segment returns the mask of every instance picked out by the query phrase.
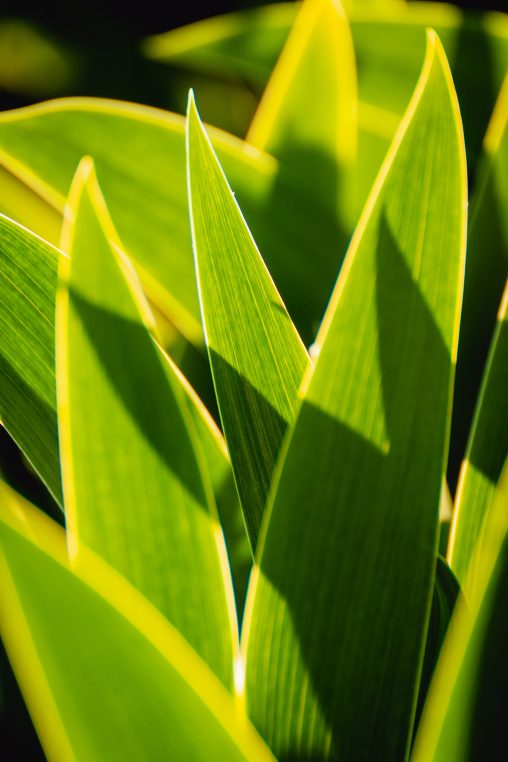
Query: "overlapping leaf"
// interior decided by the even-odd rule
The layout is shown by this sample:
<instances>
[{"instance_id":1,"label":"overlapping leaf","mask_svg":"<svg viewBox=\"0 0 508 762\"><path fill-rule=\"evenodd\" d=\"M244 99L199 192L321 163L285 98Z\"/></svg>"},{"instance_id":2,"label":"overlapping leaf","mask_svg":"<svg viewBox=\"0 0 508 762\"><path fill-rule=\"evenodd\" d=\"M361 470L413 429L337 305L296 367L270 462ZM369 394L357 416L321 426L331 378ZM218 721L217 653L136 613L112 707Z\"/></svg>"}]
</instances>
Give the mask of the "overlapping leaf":
<instances>
[{"instance_id":1,"label":"overlapping leaf","mask_svg":"<svg viewBox=\"0 0 508 762\"><path fill-rule=\"evenodd\" d=\"M269 505L260 541L258 564L248 597L242 642L246 663L246 697L248 712L276 754L284 758L404 759L410 739L435 569L440 490L447 443L452 368L456 350L465 248L466 185L464 148L456 99L444 52L431 32L423 72L408 111L359 224L317 341L321 352L302 389L303 400Z\"/></svg>"},{"instance_id":2,"label":"overlapping leaf","mask_svg":"<svg viewBox=\"0 0 508 762\"><path fill-rule=\"evenodd\" d=\"M54 336L58 251L7 218L0 218L0 294L4 309L1 316L0 349L1 376L0 391L0 419L62 508L63 504L57 433ZM164 366L175 385L175 391L182 387L182 403L187 406L192 417L225 532L235 581L235 589L242 600L251 557L241 512L232 482L232 472L224 441L203 405L173 364L161 350Z\"/></svg>"},{"instance_id":3,"label":"overlapping leaf","mask_svg":"<svg viewBox=\"0 0 508 762\"><path fill-rule=\"evenodd\" d=\"M474 586L467 582L467 589L471 594L467 603L458 606L449 631L426 705L413 756L414 762L461 762L465 759L493 759L504 753L506 716L504 711L508 670L505 648L508 631L508 620L506 616L506 598L508 586L508 469L505 465L491 509L486 516L473 556Z\"/></svg>"},{"instance_id":4,"label":"overlapping leaf","mask_svg":"<svg viewBox=\"0 0 508 762\"><path fill-rule=\"evenodd\" d=\"M213 668L227 686L232 685L232 667L236 635L231 584L224 543L209 488L199 464L180 395L176 393L145 324L146 310L138 283L121 251L95 180L89 159L82 162L71 190L63 242L71 258L60 258L62 286L57 295L56 343L57 349L57 389L60 456L70 554L79 561L82 545L90 547L124 575L163 612Z\"/></svg>"},{"instance_id":5,"label":"overlapping leaf","mask_svg":"<svg viewBox=\"0 0 508 762\"><path fill-rule=\"evenodd\" d=\"M467 15L446 3L355 3L348 9L359 75L359 178L358 197L361 204L369 189L417 80L424 53L426 27L433 27L440 36L451 64L462 109L469 161L474 165L493 105L508 66L508 21L500 14L482 14L482 18ZM292 3L266 6L260 10L231 14L197 23L147 40L146 51L152 57L198 68L219 65L218 73L227 72L230 77L239 75L260 90L269 78L297 12Z\"/></svg>"},{"instance_id":6,"label":"overlapping leaf","mask_svg":"<svg viewBox=\"0 0 508 762\"><path fill-rule=\"evenodd\" d=\"M470 566L485 518L490 510L498 480L508 452L508 396L508 284L507 280L498 316L498 320L485 370L465 459L462 466L454 511L449 551L450 565L463 585L467 582L466 594L471 594L470 588L476 585L477 571Z\"/></svg>"},{"instance_id":7,"label":"overlapping leaf","mask_svg":"<svg viewBox=\"0 0 508 762\"><path fill-rule=\"evenodd\" d=\"M273 758L228 693L179 634L140 594L89 551L83 553L78 575L68 565L64 533L49 520L14 496L1 484L0 507L0 575L3 590L0 602L0 630L48 758L87 762L93 759L210 759L267 761Z\"/></svg>"},{"instance_id":8,"label":"overlapping leaf","mask_svg":"<svg viewBox=\"0 0 508 762\"><path fill-rule=\"evenodd\" d=\"M338 216L338 227L343 229L346 239L355 221L355 200L352 174L356 158L357 116L356 71L351 35L345 14L339 0L304 0L251 124L247 137L249 143L272 154L280 160L282 170L289 173L294 184L301 187L302 195L316 197L322 205ZM343 241L337 240L338 249Z\"/></svg>"},{"instance_id":9,"label":"overlapping leaf","mask_svg":"<svg viewBox=\"0 0 508 762\"><path fill-rule=\"evenodd\" d=\"M168 315L187 338L198 343L202 337L188 222L185 164L184 120L177 116L145 107L93 99L68 99L0 114L0 148L5 165L9 168L15 165L17 175L62 212L69 186L78 163L83 155L92 155L113 219L128 253L136 267L149 298ZM309 194L304 198L271 157L223 133L211 130L212 139L265 260L302 336L310 343L325 308L336 272L335 255L341 240L336 218Z\"/></svg>"},{"instance_id":10,"label":"overlapping leaf","mask_svg":"<svg viewBox=\"0 0 508 762\"><path fill-rule=\"evenodd\" d=\"M8 218L0 216L0 299L2 306L0 314L0 419L45 483L57 501L62 504L55 403L54 344L54 315L55 303L57 250Z\"/></svg>"},{"instance_id":11,"label":"overlapping leaf","mask_svg":"<svg viewBox=\"0 0 508 762\"><path fill-rule=\"evenodd\" d=\"M463 307L462 312L455 388L448 477L454 487L464 455L484 369L496 322L496 316L508 271L508 152L508 74L496 104L484 142L483 154L478 169L471 205Z\"/></svg>"},{"instance_id":12,"label":"overlapping leaf","mask_svg":"<svg viewBox=\"0 0 508 762\"><path fill-rule=\"evenodd\" d=\"M192 97L189 102L188 140L189 199L192 219L192 229L204 327L221 417L233 464L236 481L252 546L256 544L267 494L284 432L293 419L299 383L308 362L307 354L262 260L200 122Z\"/></svg>"}]
</instances>

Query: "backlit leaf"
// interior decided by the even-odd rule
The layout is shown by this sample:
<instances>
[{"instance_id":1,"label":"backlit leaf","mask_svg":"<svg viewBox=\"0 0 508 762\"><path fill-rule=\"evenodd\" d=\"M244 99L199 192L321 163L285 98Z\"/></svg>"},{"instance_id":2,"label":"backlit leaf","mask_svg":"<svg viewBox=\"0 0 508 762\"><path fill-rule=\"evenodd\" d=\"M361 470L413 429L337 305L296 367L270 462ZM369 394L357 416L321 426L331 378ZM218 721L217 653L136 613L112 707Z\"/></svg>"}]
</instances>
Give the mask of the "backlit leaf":
<instances>
[{"instance_id":1,"label":"backlit leaf","mask_svg":"<svg viewBox=\"0 0 508 762\"><path fill-rule=\"evenodd\" d=\"M508 451L508 313L508 280L505 289L498 315L498 320L484 374L465 458L460 475L454 511L448 554L450 565L464 587L467 579L466 595L470 594L469 585L476 585L477 571L469 566L486 516L491 508L496 486Z\"/></svg>"},{"instance_id":2,"label":"backlit leaf","mask_svg":"<svg viewBox=\"0 0 508 762\"><path fill-rule=\"evenodd\" d=\"M508 662L505 648L508 636L508 619L506 615L506 602L508 590L508 468L505 464L492 508L487 516L474 555L473 565L475 581L474 588L466 580L466 589L472 593L466 602L459 603L451 623L427 702L412 759L416 762L462 762L466 760L496 759L499 755L503 756L506 739L506 686L508 679Z\"/></svg>"},{"instance_id":3,"label":"backlit leaf","mask_svg":"<svg viewBox=\"0 0 508 762\"><path fill-rule=\"evenodd\" d=\"M434 33L429 32L426 59L416 91L359 223L317 339L318 357L313 373L309 371L300 391L303 401L265 514L255 571L249 589L242 639L246 670L246 698L249 714L278 757L296 759L404 759L410 742L428 621L437 552L440 494L448 435L448 416L464 267L467 196L464 148L456 98L444 52Z\"/></svg>"},{"instance_id":4,"label":"backlit leaf","mask_svg":"<svg viewBox=\"0 0 508 762\"><path fill-rule=\"evenodd\" d=\"M78 574L68 566L64 531L2 486L0 500L0 574L2 593L0 600L0 631L49 760L89 761L95 759L119 760L134 759L250 760L254 762L273 759L232 698L176 630L122 578L89 551L83 553Z\"/></svg>"},{"instance_id":5,"label":"backlit leaf","mask_svg":"<svg viewBox=\"0 0 508 762\"><path fill-rule=\"evenodd\" d=\"M189 196L192 220L192 230L204 326L219 407L251 543L255 547L267 494L284 432L293 419L299 383L308 362L308 356L263 262L202 126L192 98L189 102L188 137Z\"/></svg>"},{"instance_id":6,"label":"backlit leaf","mask_svg":"<svg viewBox=\"0 0 508 762\"><path fill-rule=\"evenodd\" d=\"M182 633L229 688L231 684L236 631L231 584L224 543L211 493L198 462L185 412L145 323L150 317L137 280L123 254L96 183L90 159L82 161L71 190L62 245L71 257L60 257L62 286L57 294L56 340L57 389L60 455L70 557L79 561L82 546L88 546L129 579Z\"/></svg>"}]
</instances>

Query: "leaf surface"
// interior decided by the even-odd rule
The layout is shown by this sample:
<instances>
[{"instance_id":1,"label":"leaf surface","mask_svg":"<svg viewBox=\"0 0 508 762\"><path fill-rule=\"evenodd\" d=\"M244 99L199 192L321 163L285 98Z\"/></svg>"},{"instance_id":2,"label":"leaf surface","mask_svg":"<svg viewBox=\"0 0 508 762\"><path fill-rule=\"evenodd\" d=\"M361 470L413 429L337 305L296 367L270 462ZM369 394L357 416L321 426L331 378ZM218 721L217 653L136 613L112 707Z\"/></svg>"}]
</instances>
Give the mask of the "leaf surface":
<instances>
[{"instance_id":1,"label":"leaf surface","mask_svg":"<svg viewBox=\"0 0 508 762\"><path fill-rule=\"evenodd\" d=\"M189 198L191 210L192 230L204 327L221 417L252 548L256 544L267 494L284 432L294 417L298 387L308 362L308 356L265 266L201 124L192 97L189 102L188 141Z\"/></svg>"},{"instance_id":2,"label":"leaf surface","mask_svg":"<svg viewBox=\"0 0 508 762\"><path fill-rule=\"evenodd\" d=\"M174 114L131 104L85 98L61 100L0 114L0 148L6 168L15 167L19 177L62 213L71 180L82 155L92 155L115 224L127 252L135 265L149 299L167 315L187 338L199 344L202 337L188 220L184 132L184 120ZM283 172L274 158L222 132L211 130L212 139L257 242L261 248L270 271L304 340L311 343L324 310L337 273L336 251L346 242L334 216L309 194L303 198L301 192Z\"/></svg>"},{"instance_id":3,"label":"leaf surface","mask_svg":"<svg viewBox=\"0 0 508 762\"><path fill-rule=\"evenodd\" d=\"M452 370L456 350L465 248L466 184L464 148L456 99L444 52L433 32L429 32L427 55L417 89L358 226L317 339L318 357L313 373L309 371L301 389L302 403L265 515L255 572L251 579L242 636L242 648L246 664L246 698L249 714L278 757L297 759L404 759L410 740L429 615L437 551L440 494L447 442Z\"/></svg>"},{"instance_id":4,"label":"leaf surface","mask_svg":"<svg viewBox=\"0 0 508 762\"><path fill-rule=\"evenodd\" d=\"M319 197L320 203L338 215L338 222L347 233L354 223L354 196L352 182L352 171L356 160L357 114L356 73L352 40L347 20L339 0L304 0L279 59L264 92L246 138L249 143L272 154L280 160L282 168L291 175L294 183L301 186L303 193Z\"/></svg>"},{"instance_id":5,"label":"leaf surface","mask_svg":"<svg viewBox=\"0 0 508 762\"><path fill-rule=\"evenodd\" d=\"M348 11L358 69L359 119L359 166L358 203L362 205L410 98L418 77L425 50L425 28L435 29L443 43L452 68L462 112L470 166L474 166L489 118L508 65L508 21L505 15L497 13L467 14L447 3L388 3L354 3ZM295 4L281 3L250 11L232 13L148 38L144 46L151 57L202 70L220 61L217 73L246 80L261 91L275 65L297 13Z\"/></svg>"},{"instance_id":6,"label":"leaf surface","mask_svg":"<svg viewBox=\"0 0 508 762\"><path fill-rule=\"evenodd\" d=\"M62 505L62 500L57 438L56 395L54 364L54 315L57 274L56 269L58 254L56 249L6 217L0 215L0 300L2 307L0 314L0 418L3 424L45 483L57 501Z\"/></svg>"},{"instance_id":7,"label":"leaf surface","mask_svg":"<svg viewBox=\"0 0 508 762\"><path fill-rule=\"evenodd\" d=\"M508 166L508 78L507 74L485 137L482 156L478 166L471 204L464 292L454 397L448 477L451 485L456 486L458 474L465 452L483 374L496 323L496 318L508 272Z\"/></svg>"},{"instance_id":8,"label":"leaf surface","mask_svg":"<svg viewBox=\"0 0 508 762\"><path fill-rule=\"evenodd\" d=\"M60 454L70 556L79 560L81 547L88 546L130 580L180 631L229 688L231 684L236 631L229 566L210 488L199 463L179 391L175 391L146 325L150 315L137 280L123 254L94 177L92 162L86 159L81 163L71 190L62 243L71 258L61 257L61 287L57 295L56 326L56 367Z\"/></svg>"},{"instance_id":9,"label":"leaf surface","mask_svg":"<svg viewBox=\"0 0 508 762\"><path fill-rule=\"evenodd\" d=\"M508 381L508 281L507 281L498 314L498 319L485 369L465 458L461 470L454 509L448 553L449 563L462 584L476 585L477 570L470 567L481 530L494 499L495 491L508 451L508 401L507 397ZM466 596L471 592L467 587Z\"/></svg>"},{"instance_id":10,"label":"leaf surface","mask_svg":"<svg viewBox=\"0 0 508 762\"><path fill-rule=\"evenodd\" d=\"M461 762L466 759L496 759L505 742L506 728L505 696L508 671L505 646L508 635L508 620L506 616L506 599L508 591L508 469L505 465L490 512L486 515L484 525L475 550L472 566L475 577L474 589L467 580L466 589L471 593L466 603L459 604L451 623L427 702L415 745L414 762Z\"/></svg>"},{"instance_id":11,"label":"leaf surface","mask_svg":"<svg viewBox=\"0 0 508 762\"><path fill-rule=\"evenodd\" d=\"M3 589L0 604L0 630L48 758L87 761L93 759L123 760L128 759L221 759L261 761L273 759L232 698L176 630L121 577L87 550L82 557L78 574L69 567L63 530L2 485L0 511L0 576Z\"/></svg>"}]
</instances>

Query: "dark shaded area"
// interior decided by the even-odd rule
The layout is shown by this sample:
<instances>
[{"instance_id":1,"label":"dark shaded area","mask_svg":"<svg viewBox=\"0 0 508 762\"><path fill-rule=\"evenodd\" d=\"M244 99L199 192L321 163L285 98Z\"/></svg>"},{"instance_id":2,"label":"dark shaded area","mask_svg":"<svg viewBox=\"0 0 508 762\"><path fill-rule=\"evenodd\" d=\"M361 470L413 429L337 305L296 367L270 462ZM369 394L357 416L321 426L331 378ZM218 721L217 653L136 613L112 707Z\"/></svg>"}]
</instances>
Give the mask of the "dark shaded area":
<instances>
[{"instance_id":1,"label":"dark shaded area","mask_svg":"<svg viewBox=\"0 0 508 762\"><path fill-rule=\"evenodd\" d=\"M506 613L506 603L508 599L508 538L505 538L495 572L498 577L493 589L493 604L482 647L478 668L478 684L470 724L463 729L470 741L465 747L469 749L466 762L480 762L499 759L503 756L506 748L506 713L508 686L508 660L506 646L508 639L508 617Z\"/></svg>"},{"instance_id":2,"label":"dark shaded area","mask_svg":"<svg viewBox=\"0 0 508 762\"><path fill-rule=\"evenodd\" d=\"M2 479L26 499L42 510L54 520L62 526L64 525L64 516L63 512L26 459L21 451L4 428L0 425L0 474Z\"/></svg>"},{"instance_id":3,"label":"dark shaded area","mask_svg":"<svg viewBox=\"0 0 508 762\"><path fill-rule=\"evenodd\" d=\"M499 208L499 197L494 191L488 167L484 165L479 171L485 174L478 178L482 185L483 214L477 214L472 217L466 262L465 281L454 395L449 460L447 477L453 495L455 490L462 461L464 457L485 366L496 323L496 318L508 271L508 264L502 250L504 245L503 218L507 211ZM475 463L492 481L497 481L502 463L495 473L488 473L492 466Z\"/></svg>"},{"instance_id":4,"label":"dark shaded area","mask_svg":"<svg viewBox=\"0 0 508 762\"><path fill-rule=\"evenodd\" d=\"M212 349L210 353L210 361L215 387L221 394L217 394L222 423L231 456L237 490L249 525L254 535L249 538L253 548L255 548L273 472L287 426L286 422L259 391L218 353ZM233 400L228 394L228 390L234 386L239 388L237 399L241 399L241 407L233 404ZM259 419L263 419L267 432L265 440L260 442ZM241 479L237 477L243 472L249 475ZM253 450L252 443L257 443L257 448Z\"/></svg>"},{"instance_id":5,"label":"dark shaded area","mask_svg":"<svg viewBox=\"0 0 508 762\"><path fill-rule=\"evenodd\" d=\"M72 81L48 96L86 95L131 100L150 105L170 108L174 107L176 91L174 87L175 73L165 65L145 59L140 49L141 40L148 35L169 30L210 16L263 4L255 0L217 0L207 5L199 3L162 3L155 0L146 0L142 3L125 3L115 0L68 3L55 2L35 3L5 0L2 5L0 18L13 18L25 20L68 52L75 64ZM23 93L0 91L0 108L15 108L40 99Z\"/></svg>"},{"instance_id":6,"label":"dark shaded area","mask_svg":"<svg viewBox=\"0 0 508 762\"><path fill-rule=\"evenodd\" d=\"M43 762L46 758L34 729L2 643L0 638L0 735L1 741L0 748L3 750L0 755L4 759L18 760L24 762Z\"/></svg>"},{"instance_id":7,"label":"dark shaded area","mask_svg":"<svg viewBox=\"0 0 508 762\"><path fill-rule=\"evenodd\" d=\"M46 468L42 480L46 479L48 488L39 485L27 463L23 464L19 451L6 433L0 440L0 464L7 478L17 490L31 501L46 511L55 519L60 512L56 500L63 505L61 485L58 473L51 476L50 469ZM53 438L53 452L56 463L58 459L58 441L57 422L55 409L48 405L22 377L6 356L2 355L0 359L0 374L4 390L3 395L5 399L24 406L24 420L36 419L47 435ZM16 427L11 427L11 412L8 405L2 405L0 416L4 426L16 435ZM36 462L36 443L31 441L27 453L43 474L42 461ZM19 443L21 449L25 443L20 438ZM50 487L54 494L50 495ZM5 392L5 387L11 388ZM1 428L3 434L5 429Z\"/></svg>"},{"instance_id":8,"label":"dark shaded area","mask_svg":"<svg viewBox=\"0 0 508 762\"><path fill-rule=\"evenodd\" d=\"M486 130L497 95L497 86L494 90L493 69L494 65L490 42L481 14L474 13L464 18L458 29L456 48L451 67L460 107L467 152L469 188L474 182L474 172Z\"/></svg>"},{"instance_id":9,"label":"dark shaded area","mask_svg":"<svg viewBox=\"0 0 508 762\"><path fill-rule=\"evenodd\" d=\"M359 434L310 403L304 403L287 460L289 478L281 478L277 500L281 512L274 511L266 553L262 563L263 572L287 604L296 636L322 713L332 730L334 755L342 758L345 749L357 751L353 759L403 759L411 734L415 696L408 688L408 670L398 670L401 660L409 664L417 682L430 609L430 594L436 561L441 464L435 463L436 447L444 449L446 400L450 358L440 333L398 247L385 216L381 216L378 251L376 299L383 399L390 450L384 453ZM335 609L332 601L359 601L365 594L365 569L363 540L376 516L372 502L393 506L393 513L380 516L382 535L373 556L371 547L368 563L379 570L381 584L367 606ZM435 511L422 499L418 485L427 478L435 482ZM390 563L391 549L403 547L415 565L402 569L399 563ZM337 514L317 517L312 509L322 502L337 505ZM440 414L431 430L421 411L431 409ZM384 643L376 642L376 623L381 617L386 628ZM294 758L275 739L274 748L280 759L288 761ZM303 439L311 429L319 446L313 451L305 446ZM340 473L355 474L355 480L344 494ZM295 509L291 523L278 518L286 504ZM316 591L314 598L307 596L304 606L298 592L302 585ZM403 360L416 351L422 362L410 365ZM307 553L305 568L301 568L302 542ZM295 496L301 493L302 509L296 511ZM341 553L353 543L357 553ZM407 634L398 625L401 620L408 623ZM408 403L407 390L419 396ZM387 725L401 729L396 737ZM405 516L413 516L410 529ZM402 491L400 480L403 474L406 481ZM334 664L333 653L341 660ZM277 734L277 716L273 733ZM414 634L420 630L421 640Z\"/></svg>"},{"instance_id":10,"label":"dark shaded area","mask_svg":"<svg viewBox=\"0 0 508 762\"><path fill-rule=\"evenodd\" d=\"M434 671L438 661L450 621L461 593L460 586L455 576L443 557L439 555L437 559L435 580L432 601L431 612L424 657L413 735L414 742Z\"/></svg>"},{"instance_id":11,"label":"dark shaded area","mask_svg":"<svg viewBox=\"0 0 508 762\"><path fill-rule=\"evenodd\" d=\"M332 291L345 254L351 233L340 220L339 201L341 191L337 169L334 158L316 147L311 149L290 142L279 155L280 164L266 209L267 213L261 219L256 213L256 205L251 206L248 199L238 192L238 199L262 255L304 344L308 346L313 342ZM313 219L313 225L309 227L309 219Z\"/></svg>"},{"instance_id":12,"label":"dark shaded area","mask_svg":"<svg viewBox=\"0 0 508 762\"><path fill-rule=\"evenodd\" d=\"M150 340L146 329L142 324L133 322L91 303L74 289L70 287L69 294L71 306L76 310L101 364L124 407L126 414L134 421L140 434L166 464L168 468L204 508L204 492L198 476L196 462L182 454L182 446L190 445L187 431L176 400L172 411L170 393L163 399L159 392L168 386L168 379L162 365L157 359L155 346ZM172 440L168 439L168 422L171 418ZM121 448L125 443L117 443Z\"/></svg>"}]
</instances>

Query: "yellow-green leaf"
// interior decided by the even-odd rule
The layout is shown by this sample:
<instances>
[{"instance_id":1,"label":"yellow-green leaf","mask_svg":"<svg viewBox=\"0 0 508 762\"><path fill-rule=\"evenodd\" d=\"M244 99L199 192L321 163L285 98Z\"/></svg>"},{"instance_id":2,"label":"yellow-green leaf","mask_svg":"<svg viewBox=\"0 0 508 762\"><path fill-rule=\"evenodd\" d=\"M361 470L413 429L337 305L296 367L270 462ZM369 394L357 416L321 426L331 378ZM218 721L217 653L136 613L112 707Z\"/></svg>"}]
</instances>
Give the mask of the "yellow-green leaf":
<instances>
[{"instance_id":1,"label":"yellow-green leaf","mask_svg":"<svg viewBox=\"0 0 508 762\"><path fill-rule=\"evenodd\" d=\"M176 626L229 688L232 684L236 629L230 574L222 535L210 489L197 458L185 413L145 323L150 317L138 282L122 251L98 188L90 159L82 161L71 189L62 246L71 258L61 257L61 287L57 294L56 341L57 390L60 455L70 557L79 560L81 547L88 546L129 579Z\"/></svg>"},{"instance_id":2,"label":"yellow-green leaf","mask_svg":"<svg viewBox=\"0 0 508 762\"><path fill-rule=\"evenodd\" d=\"M498 320L485 370L476 408L465 458L461 470L454 510L448 554L450 565L464 587L467 579L466 596L470 593L469 587L477 584L476 577L479 572L470 566L481 529L492 506L496 487L508 450L508 313L508 280L504 292L498 315Z\"/></svg>"},{"instance_id":3,"label":"yellow-green leaf","mask_svg":"<svg viewBox=\"0 0 508 762\"><path fill-rule=\"evenodd\" d=\"M426 59L416 91L359 223L317 339L318 358L313 372L308 372L301 389L302 402L265 514L256 566L249 589L242 639L246 670L246 701L250 716L277 756L295 759L404 759L410 742L435 572L441 484L448 438L448 419L464 267L467 194L464 147L456 98L446 58L435 33L429 32Z\"/></svg>"},{"instance_id":4,"label":"yellow-green leaf","mask_svg":"<svg viewBox=\"0 0 508 762\"><path fill-rule=\"evenodd\" d=\"M276 66L268 83L247 135L247 141L258 148L265 150L279 159L284 170L290 174L293 183L301 187L303 193L317 197L322 205L338 215L338 222L347 234L354 223L355 201L352 182L352 172L356 159L357 113L356 72L352 40L347 20L339 0L304 0Z\"/></svg>"},{"instance_id":5,"label":"yellow-green leaf","mask_svg":"<svg viewBox=\"0 0 508 762\"><path fill-rule=\"evenodd\" d=\"M485 137L482 156L478 166L471 203L464 294L459 342L452 422L450 456L448 467L448 477L452 486L456 485L458 473L464 456L484 368L496 323L496 316L508 273L508 155L508 78L507 74Z\"/></svg>"},{"instance_id":6,"label":"yellow-green leaf","mask_svg":"<svg viewBox=\"0 0 508 762\"><path fill-rule=\"evenodd\" d=\"M48 758L81 762L93 760L162 759L269 761L274 759L226 690L169 622L110 567L88 551L83 552L78 572L68 565L64 532L1 484L0 501L0 631Z\"/></svg>"},{"instance_id":7,"label":"yellow-green leaf","mask_svg":"<svg viewBox=\"0 0 508 762\"><path fill-rule=\"evenodd\" d=\"M0 346L0 419L62 508L63 504L57 434L54 339L58 251L9 219L0 216L0 300L4 306L1 317ZM181 398L192 416L226 536L237 596L242 601L251 560L251 554L240 507L235 493L231 465L223 438L198 396L161 349L164 367L174 382L175 392L182 388Z\"/></svg>"},{"instance_id":8,"label":"yellow-green leaf","mask_svg":"<svg viewBox=\"0 0 508 762\"><path fill-rule=\"evenodd\" d=\"M2 307L0 314L0 420L39 474L57 501L62 505L55 402L54 347L54 321L57 250L27 230L4 216L0 216L0 300Z\"/></svg>"},{"instance_id":9,"label":"yellow-green leaf","mask_svg":"<svg viewBox=\"0 0 508 762\"><path fill-rule=\"evenodd\" d=\"M203 128L192 97L189 102L188 127L188 171L193 243L195 252L203 321L219 408L251 544L255 548L267 494L284 432L293 419L299 383L308 362L308 356L265 266Z\"/></svg>"},{"instance_id":10,"label":"yellow-green leaf","mask_svg":"<svg viewBox=\"0 0 508 762\"><path fill-rule=\"evenodd\" d=\"M505 464L491 511L487 515L474 554L473 567L475 576L474 589L467 580L467 589L474 592L466 602L459 603L449 629L426 704L412 759L416 762L462 762L466 760L496 759L499 755L503 756L506 724L506 685L508 678L508 662L505 651L508 634L508 619L506 615L506 603L508 591L508 465Z\"/></svg>"},{"instance_id":11,"label":"yellow-green leaf","mask_svg":"<svg viewBox=\"0 0 508 762\"><path fill-rule=\"evenodd\" d=\"M202 337L188 220L185 160L184 120L176 115L140 106L96 99L67 99L0 114L0 147L3 162L8 169L16 168L16 175L62 213L71 180L82 155L92 155L114 221L126 250L136 268L146 294L175 324L188 339L200 343ZM300 191L283 172L275 159L224 133L212 129L211 136L252 231L296 325L307 343L312 341L329 297L336 271L335 254L340 245L340 234L335 217L308 196L302 199Z\"/></svg>"}]
</instances>

